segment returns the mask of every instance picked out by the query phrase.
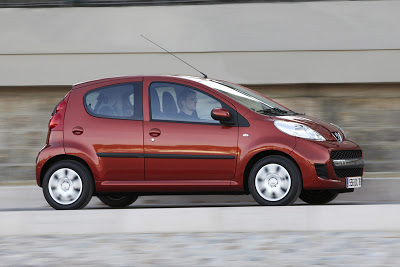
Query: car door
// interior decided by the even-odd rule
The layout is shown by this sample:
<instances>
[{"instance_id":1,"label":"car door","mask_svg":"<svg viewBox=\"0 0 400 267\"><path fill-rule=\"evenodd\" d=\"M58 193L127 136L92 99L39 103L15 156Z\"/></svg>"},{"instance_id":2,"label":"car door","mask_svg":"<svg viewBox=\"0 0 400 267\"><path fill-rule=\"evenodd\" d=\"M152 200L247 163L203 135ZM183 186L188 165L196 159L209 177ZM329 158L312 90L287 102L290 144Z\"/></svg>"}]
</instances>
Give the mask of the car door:
<instances>
[{"instance_id":1,"label":"car door","mask_svg":"<svg viewBox=\"0 0 400 267\"><path fill-rule=\"evenodd\" d=\"M75 104L72 106L68 106L68 112L66 113L64 133L64 143L67 154L75 155L84 159L89 158L96 166L94 173L96 181L117 181L144 180L143 137L142 84L142 78L131 82L114 84L103 86L96 85L88 89L79 89L72 93L70 100Z\"/></svg>"},{"instance_id":2,"label":"car door","mask_svg":"<svg viewBox=\"0 0 400 267\"><path fill-rule=\"evenodd\" d=\"M164 81L153 81L145 79L144 83L146 87L149 106L149 116L144 121L144 146L145 168L145 179L149 181L161 180L180 181L218 180L220 181L233 179L235 174L237 150L238 127L223 125L211 118L211 109L218 107L227 107L223 102L201 90L186 85ZM182 96L184 93L192 108L195 104L195 110L189 115L183 115Z\"/></svg>"}]
</instances>

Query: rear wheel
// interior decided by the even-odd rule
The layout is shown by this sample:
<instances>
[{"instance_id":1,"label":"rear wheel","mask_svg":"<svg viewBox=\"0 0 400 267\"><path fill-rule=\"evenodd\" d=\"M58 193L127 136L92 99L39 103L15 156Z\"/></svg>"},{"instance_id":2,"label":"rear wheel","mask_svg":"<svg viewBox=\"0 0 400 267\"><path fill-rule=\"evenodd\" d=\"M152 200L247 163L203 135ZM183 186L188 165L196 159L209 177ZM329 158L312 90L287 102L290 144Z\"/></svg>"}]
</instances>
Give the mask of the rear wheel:
<instances>
[{"instance_id":1,"label":"rear wheel","mask_svg":"<svg viewBox=\"0 0 400 267\"><path fill-rule=\"evenodd\" d=\"M318 205L320 204L324 204L328 203L332 201L337 197L339 193L333 191L327 190L304 190L300 195L300 199L307 203L312 204Z\"/></svg>"},{"instance_id":2,"label":"rear wheel","mask_svg":"<svg viewBox=\"0 0 400 267\"><path fill-rule=\"evenodd\" d=\"M92 182L92 178L86 167L77 162L69 160L57 162L48 169L43 180L43 193L46 200L54 209L80 209L85 207L89 202L93 194L94 187Z\"/></svg>"},{"instance_id":3,"label":"rear wheel","mask_svg":"<svg viewBox=\"0 0 400 267\"><path fill-rule=\"evenodd\" d=\"M112 193L114 194L100 195L96 196L105 204L111 207L125 207L130 205L135 202L138 198L138 196L133 194L132 194Z\"/></svg>"},{"instance_id":4,"label":"rear wheel","mask_svg":"<svg viewBox=\"0 0 400 267\"><path fill-rule=\"evenodd\" d=\"M258 161L253 167L250 173L248 183L250 192L255 200L262 205L290 205L296 201L302 189L302 180L300 172L295 164L290 160L281 156L268 156Z\"/></svg>"}]
</instances>

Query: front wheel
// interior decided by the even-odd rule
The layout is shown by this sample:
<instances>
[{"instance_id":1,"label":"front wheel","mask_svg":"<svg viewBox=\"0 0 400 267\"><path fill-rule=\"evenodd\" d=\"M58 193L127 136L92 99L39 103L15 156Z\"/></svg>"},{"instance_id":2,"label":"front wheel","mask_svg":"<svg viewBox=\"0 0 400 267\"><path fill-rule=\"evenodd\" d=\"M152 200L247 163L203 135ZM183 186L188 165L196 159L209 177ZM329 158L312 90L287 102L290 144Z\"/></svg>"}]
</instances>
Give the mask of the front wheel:
<instances>
[{"instance_id":1,"label":"front wheel","mask_svg":"<svg viewBox=\"0 0 400 267\"><path fill-rule=\"evenodd\" d=\"M327 190L304 190L300 195L300 199L307 203L312 204L319 205L328 203L332 201L337 197L339 193L333 191Z\"/></svg>"},{"instance_id":2,"label":"front wheel","mask_svg":"<svg viewBox=\"0 0 400 267\"><path fill-rule=\"evenodd\" d=\"M66 210L67 209L80 209L86 206L89 202L93 194L94 188L92 180L92 177L86 167L77 162L69 160L63 160L56 163L49 168L46 173L43 180L43 193L46 200L54 209Z\"/></svg>"},{"instance_id":3,"label":"front wheel","mask_svg":"<svg viewBox=\"0 0 400 267\"><path fill-rule=\"evenodd\" d=\"M125 207L130 205L135 202L138 198L138 196L133 194L125 194L113 193L115 194L99 195L97 196L103 203L111 207L117 207L115 208Z\"/></svg>"},{"instance_id":4,"label":"front wheel","mask_svg":"<svg viewBox=\"0 0 400 267\"><path fill-rule=\"evenodd\" d=\"M253 167L249 176L248 184L250 192L255 200L261 205L271 205L275 206L282 205L290 205L294 203L300 195L302 188L302 181L301 174L296 165L290 160L281 156L267 156L256 163Z\"/></svg>"}]
</instances>

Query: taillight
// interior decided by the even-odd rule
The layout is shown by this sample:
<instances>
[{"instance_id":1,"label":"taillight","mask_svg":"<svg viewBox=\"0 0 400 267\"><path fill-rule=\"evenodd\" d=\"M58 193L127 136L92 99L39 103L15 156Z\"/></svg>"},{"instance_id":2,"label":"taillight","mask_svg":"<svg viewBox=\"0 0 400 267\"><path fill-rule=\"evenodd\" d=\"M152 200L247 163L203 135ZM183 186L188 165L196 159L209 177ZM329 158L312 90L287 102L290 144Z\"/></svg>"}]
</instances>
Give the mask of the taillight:
<instances>
[{"instance_id":1,"label":"taillight","mask_svg":"<svg viewBox=\"0 0 400 267\"><path fill-rule=\"evenodd\" d=\"M60 123L60 115L58 114L54 114L56 115L53 115L49 122L49 126L48 124L49 129L53 129L54 128Z\"/></svg>"},{"instance_id":2,"label":"taillight","mask_svg":"<svg viewBox=\"0 0 400 267\"><path fill-rule=\"evenodd\" d=\"M56 113L60 111L60 110L64 110L66 107L66 100L65 99L57 106L56 111Z\"/></svg>"},{"instance_id":3,"label":"taillight","mask_svg":"<svg viewBox=\"0 0 400 267\"><path fill-rule=\"evenodd\" d=\"M57 130L62 131L63 129L63 122L66 108L68 99L69 97L69 93L68 93L63 100L57 106L53 113L53 115L50 120L48 126L50 131L51 130Z\"/></svg>"}]
</instances>

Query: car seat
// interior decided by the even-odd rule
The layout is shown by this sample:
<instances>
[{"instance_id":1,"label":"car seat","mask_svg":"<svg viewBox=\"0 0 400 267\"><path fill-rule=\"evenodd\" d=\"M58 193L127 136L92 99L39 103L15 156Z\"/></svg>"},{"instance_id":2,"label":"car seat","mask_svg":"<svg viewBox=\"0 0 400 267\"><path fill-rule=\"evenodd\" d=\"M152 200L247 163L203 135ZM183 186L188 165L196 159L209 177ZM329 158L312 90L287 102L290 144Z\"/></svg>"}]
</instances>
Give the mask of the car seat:
<instances>
[{"instance_id":1,"label":"car seat","mask_svg":"<svg viewBox=\"0 0 400 267\"><path fill-rule=\"evenodd\" d=\"M116 115L112 108L109 106L102 106L99 111L98 113L101 115L110 116L114 116Z\"/></svg>"},{"instance_id":2,"label":"car seat","mask_svg":"<svg viewBox=\"0 0 400 267\"><path fill-rule=\"evenodd\" d=\"M103 94L101 94L98 99L99 99L100 108L99 109L96 113L100 115L109 116L114 116L116 115L113 109L109 104L109 98Z\"/></svg>"},{"instance_id":3,"label":"car seat","mask_svg":"<svg viewBox=\"0 0 400 267\"><path fill-rule=\"evenodd\" d=\"M164 91L162 97L163 114L165 119L173 120L177 119L178 113L178 111L176 103L171 93L166 91Z\"/></svg>"},{"instance_id":4,"label":"car seat","mask_svg":"<svg viewBox=\"0 0 400 267\"><path fill-rule=\"evenodd\" d=\"M161 119L162 117L160 105L160 102L158 94L156 90L152 88L153 89L150 89L151 108L152 119Z\"/></svg>"}]
</instances>

